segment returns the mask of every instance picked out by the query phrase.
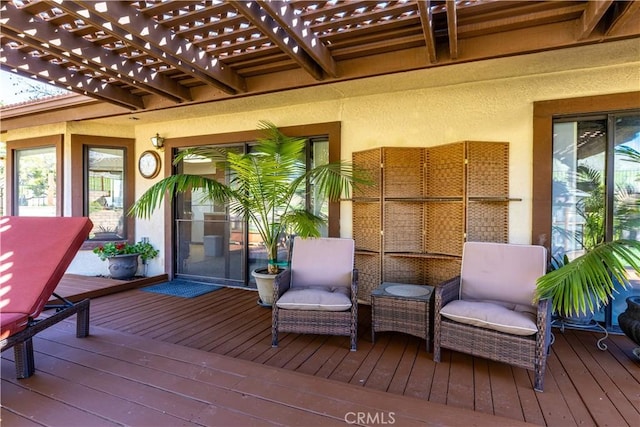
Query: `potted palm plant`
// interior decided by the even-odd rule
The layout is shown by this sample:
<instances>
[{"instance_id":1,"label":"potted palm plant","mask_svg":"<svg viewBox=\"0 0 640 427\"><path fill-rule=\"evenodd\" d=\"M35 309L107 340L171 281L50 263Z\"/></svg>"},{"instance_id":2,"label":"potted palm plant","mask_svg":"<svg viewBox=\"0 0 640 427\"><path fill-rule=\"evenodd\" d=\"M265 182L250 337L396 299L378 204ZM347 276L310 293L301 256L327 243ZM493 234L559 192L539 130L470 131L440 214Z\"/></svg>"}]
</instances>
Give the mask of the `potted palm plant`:
<instances>
[{"instance_id":1,"label":"potted palm plant","mask_svg":"<svg viewBox=\"0 0 640 427\"><path fill-rule=\"evenodd\" d=\"M263 135L248 153L221 152L210 148L198 148L182 151L175 158L176 163L188 156L204 156L216 162L224 161L229 169L231 177L228 185L200 175L177 174L164 178L149 188L135 203L130 211L134 216L147 217L159 206L165 195L172 197L177 193L200 189L209 201L227 204L229 211L249 222L257 230L267 254L267 266L254 271L254 276L266 276L268 283L256 278L260 299L267 306L273 302L272 281L278 271L278 250L284 236L294 234L303 237L320 237L319 227L327 220L295 205L294 199L305 191L307 182L311 182L316 193L334 201L347 197L353 185L367 182L355 172L351 164L344 161L328 163L307 169L304 160L305 139L285 136L272 122L259 121L259 129Z\"/></svg>"}]
</instances>

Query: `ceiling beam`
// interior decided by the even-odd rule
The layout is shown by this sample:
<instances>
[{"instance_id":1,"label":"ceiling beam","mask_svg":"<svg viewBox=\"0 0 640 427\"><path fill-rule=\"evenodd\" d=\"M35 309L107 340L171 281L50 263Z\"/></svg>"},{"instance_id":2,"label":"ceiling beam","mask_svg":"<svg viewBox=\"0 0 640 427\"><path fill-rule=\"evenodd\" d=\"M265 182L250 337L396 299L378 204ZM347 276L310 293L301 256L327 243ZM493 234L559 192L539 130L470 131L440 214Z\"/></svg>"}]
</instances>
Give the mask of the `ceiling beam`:
<instances>
[{"instance_id":1,"label":"ceiling beam","mask_svg":"<svg viewBox=\"0 0 640 427\"><path fill-rule=\"evenodd\" d=\"M222 67L220 62L212 58L204 51L194 46L186 40L180 38L166 28L161 26L154 20L145 16L136 9L120 1L96 2L77 1L56 3L55 6L84 22L95 27L133 47L173 67L179 71L205 83L216 87L228 93L233 94L245 90L245 83L243 79L230 69Z\"/></svg>"},{"instance_id":2,"label":"ceiling beam","mask_svg":"<svg viewBox=\"0 0 640 427\"><path fill-rule=\"evenodd\" d=\"M61 66L52 66L51 62L21 51L6 44L2 44L0 67L5 70L18 74L24 77L31 78L35 76L41 81L52 84L67 90L124 107L128 109L144 109L144 104L142 98L132 94L128 91L69 69L65 69Z\"/></svg>"},{"instance_id":3,"label":"ceiling beam","mask_svg":"<svg viewBox=\"0 0 640 427\"><path fill-rule=\"evenodd\" d=\"M427 0L425 1L418 1L418 9L427 52L428 63L433 64L437 62L437 58L435 41L433 23L433 16L431 8L431 0Z\"/></svg>"},{"instance_id":4,"label":"ceiling beam","mask_svg":"<svg viewBox=\"0 0 640 427\"><path fill-rule=\"evenodd\" d=\"M125 60L119 55L107 49L101 48L82 37L60 29L59 27L42 20L7 3L8 7L3 12L3 33L10 35L11 30L14 34L13 38L38 49L44 48L54 56L59 56L81 67L85 67L99 73L124 82L169 99L175 102L190 101L191 97L190 91L173 80L159 73L154 73L132 60Z\"/></svg>"},{"instance_id":5,"label":"ceiling beam","mask_svg":"<svg viewBox=\"0 0 640 427\"><path fill-rule=\"evenodd\" d=\"M337 70L337 66L329 51L315 35L310 27L305 27L300 15L295 15L294 9L290 4L279 1L259 1L260 6L278 23L315 62L331 77L338 77Z\"/></svg>"},{"instance_id":6,"label":"ceiling beam","mask_svg":"<svg viewBox=\"0 0 640 427\"><path fill-rule=\"evenodd\" d=\"M323 80L324 78L322 71L318 63L313 60L299 44L295 41L294 37L289 34L262 8L255 2L251 2L239 1L234 4L240 13L244 16L265 35L282 50L305 70L317 80Z\"/></svg>"},{"instance_id":7,"label":"ceiling beam","mask_svg":"<svg viewBox=\"0 0 640 427\"><path fill-rule=\"evenodd\" d=\"M631 22L635 22L637 27L639 20L640 16L640 1L628 1L625 8L620 11L614 18L612 23L605 33L606 36L610 36L614 35L629 23ZM616 6L621 6L622 2L616 4Z\"/></svg>"},{"instance_id":8,"label":"ceiling beam","mask_svg":"<svg viewBox=\"0 0 640 427\"><path fill-rule=\"evenodd\" d=\"M456 4L455 0L446 0L447 28L449 44L450 57L452 60L458 58L459 52L458 48L457 17Z\"/></svg>"},{"instance_id":9,"label":"ceiling beam","mask_svg":"<svg viewBox=\"0 0 640 427\"><path fill-rule=\"evenodd\" d=\"M578 22L578 31L577 40L582 40L588 38L602 19L609 7L613 2L613 0L600 0L598 1L589 1Z\"/></svg>"}]
</instances>

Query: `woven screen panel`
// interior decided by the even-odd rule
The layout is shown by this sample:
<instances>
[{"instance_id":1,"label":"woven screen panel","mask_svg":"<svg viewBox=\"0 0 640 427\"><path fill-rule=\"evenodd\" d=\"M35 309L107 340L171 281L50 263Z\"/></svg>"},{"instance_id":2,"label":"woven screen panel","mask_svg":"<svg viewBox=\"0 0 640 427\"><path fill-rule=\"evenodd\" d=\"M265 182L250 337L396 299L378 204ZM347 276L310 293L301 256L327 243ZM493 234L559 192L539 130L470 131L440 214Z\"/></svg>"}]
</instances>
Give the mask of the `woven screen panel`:
<instances>
[{"instance_id":1,"label":"woven screen panel","mask_svg":"<svg viewBox=\"0 0 640 427\"><path fill-rule=\"evenodd\" d=\"M371 185L360 185L354 188L352 196L354 198L379 198L381 189L380 183L381 181L381 149L377 148L377 149L366 150L358 152L354 152L352 155L352 160L353 166L364 174L366 178L370 181Z\"/></svg>"},{"instance_id":2,"label":"woven screen panel","mask_svg":"<svg viewBox=\"0 0 640 427\"><path fill-rule=\"evenodd\" d=\"M429 253L461 256L464 239L464 203L461 201L447 201L445 202L429 202L425 203L426 207L425 224L425 251Z\"/></svg>"},{"instance_id":3,"label":"woven screen panel","mask_svg":"<svg viewBox=\"0 0 640 427\"><path fill-rule=\"evenodd\" d=\"M402 148L388 147L383 150L384 197L394 197L417 198L423 196L423 187L424 183L423 172L423 155L424 149L420 148Z\"/></svg>"},{"instance_id":4,"label":"woven screen panel","mask_svg":"<svg viewBox=\"0 0 640 427\"><path fill-rule=\"evenodd\" d=\"M357 202L353 202L353 234L356 250L376 251L380 251L381 247L381 209L379 203Z\"/></svg>"},{"instance_id":5,"label":"woven screen panel","mask_svg":"<svg viewBox=\"0 0 640 427\"><path fill-rule=\"evenodd\" d=\"M500 142L467 142L467 157L468 161L467 178L467 193L468 197L508 197L509 191L509 147L508 143Z\"/></svg>"},{"instance_id":6,"label":"woven screen panel","mask_svg":"<svg viewBox=\"0 0 640 427\"><path fill-rule=\"evenodd\" d=\"M429 147L425 152L426 165L425 169L425 178L426 196L433 197L463 197L464 193L464 167L465 153L464 143L455 143L433 147Z\"/></svg>"},{"instance_id":7,"label":"woven screen panel","mask_svg":"<svg viewBox=\"0 0 640 427\"><path fill-rule=\"evenodd\" d=\"M380 254L367 254L355 253L355 267L358 271L358 301L365 303L370 304L370 298L371 292L379 286L381 282L381 267Z\"/></svg>"},{"instance_id":8,"label":"woven screen panel","mask_svg":"<svg viewBox=\"0 0 640 427\"><path fill-rule=\"evenodd\" d=\"M467 229L467 241L508 243L508 233L509 211L508 202L474 201L470 201L467 208L468 212Z\"/></svg>"},{"instance_id":9,"label":"woven screen panel","mask_svg":"<svg viewBox=\"0 0 640 427\"><path fill-rule=\"evenodd\" d=\"M424 260L424 268L423 275L426 285L435 286L448 280L460 275L461 269L461 259L447 259L432 258Z\"/></svg>"},{"instance_id":10,"label":"woven screen panel","mask_svg":"<svg viewBox=\"0 0 640 427\"><path fill-rule=\"evenodd\" d=\"M385 255L383 259L383 282L389 282L421 285L425 284L423 272L423 258L413 258L397 257Z\"/></svg>"},{"instance_id":11,"label":"woven screen panel","mask_svg":"<svg viewBox=\"0 0 640 427\"><path fill-rule=\"evenodd\" d=\"M385 203L384 208L384 228L385 232L383 236L384 246L384 252L399 252L420 253L423 249L423 202L410 202L390 201Z\"/></svg>"}]
</instances>

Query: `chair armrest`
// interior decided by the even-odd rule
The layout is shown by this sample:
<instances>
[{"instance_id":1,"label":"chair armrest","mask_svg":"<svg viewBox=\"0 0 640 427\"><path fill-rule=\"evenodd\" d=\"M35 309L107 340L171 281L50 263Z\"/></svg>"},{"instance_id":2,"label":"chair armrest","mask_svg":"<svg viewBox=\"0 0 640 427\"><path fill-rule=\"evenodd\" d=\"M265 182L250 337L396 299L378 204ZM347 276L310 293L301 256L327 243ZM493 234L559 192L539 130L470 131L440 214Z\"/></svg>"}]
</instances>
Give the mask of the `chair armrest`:
<instances>
[{"instance_id":1,"label":"chair armrest","mask_svg":"<svg viewBox=\"0 0 640 427\"><path fill-rule=\"evenodd\" d=\"M546 344L549 345L551 338L551 328L550 324L552 315L551 310L552 306L550 298L545 299L541 299L538 301L537 318L537 327L539 332L544 338Z\"/></svg>"},{"instance_id":2,"label":"chair armrest","mask_svg":"<svg viewBox=\"0 0 640 427\"><path fill-rule=\"evenodd\" d=\"M291 269L285 269L277 275L274 280L274 303L278 300L280 296L290 288L291 276Z\"/></svg>"},{"instance_id":3,"label":"chair armrest","mask_svg":"<svg viewBox=\"0 0 640 427\"><path fill-rule=\"evenodd\" d=\"M459 299L460 279L460 275L454 278L440 284L435 287L435 294L434 313L438 316L440 309L450 302Z\"/></svg>"},{"instance_id":4,"label":"chair armrest","mask_svg":"<svg viewBox=\"0 0 640 427\"><path fill-rule=\"evenodd\" d=\"M358 271L357 269L353 269L352 275L351 290L351 300L352 304L357 305L358 283Z\"/></svg>"}]
</instances>

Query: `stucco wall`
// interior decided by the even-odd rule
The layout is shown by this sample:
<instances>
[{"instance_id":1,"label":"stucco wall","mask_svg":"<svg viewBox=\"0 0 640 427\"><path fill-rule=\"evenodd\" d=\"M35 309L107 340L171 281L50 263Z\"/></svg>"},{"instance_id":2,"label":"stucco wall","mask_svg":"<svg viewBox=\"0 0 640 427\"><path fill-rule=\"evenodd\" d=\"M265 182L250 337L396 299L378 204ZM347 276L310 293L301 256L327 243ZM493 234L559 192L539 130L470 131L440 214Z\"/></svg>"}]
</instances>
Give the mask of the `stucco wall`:
<instances>
[{"instance_id":1,"label":"stucco wall","mask_svg":"<svg viewBox=\"0 0 640 427\"><path fill-rule=\"evenodd\" d=\"M143 151L151 148L149 138L157 132L168 138L231 132L255 128L259 120L266 119L280 126L339 121L342 125L342 157L350 160L352 152L380 146L428 146L466 140L508 141L510 145L510 195L523 201L511 202L509 239L513 243L529 243L531 231L532 189L533 103L537 101L636 91L640 90L640 44L636 39L583 47L566 51L555 51L417 71L234 100L213 104L188 107L147 115L138 123L123 125L124 119L103 119L74 125L73 133L92 133L111 136L135 135L137 141L136 158ZM136 232L138 237L149 236L156 246L162 247L162 209L149 220L137 220ZM341 234L346 237L352 234L350 202L342 202ZM143 193L153 182L136 176L136 197ZM149 273L162 273L164 261L162 257L152 262ZM83 262L81 268L88 268L88 262ZM20 130L22 136L29 130Z\"/></svg>"}]
</instances>

